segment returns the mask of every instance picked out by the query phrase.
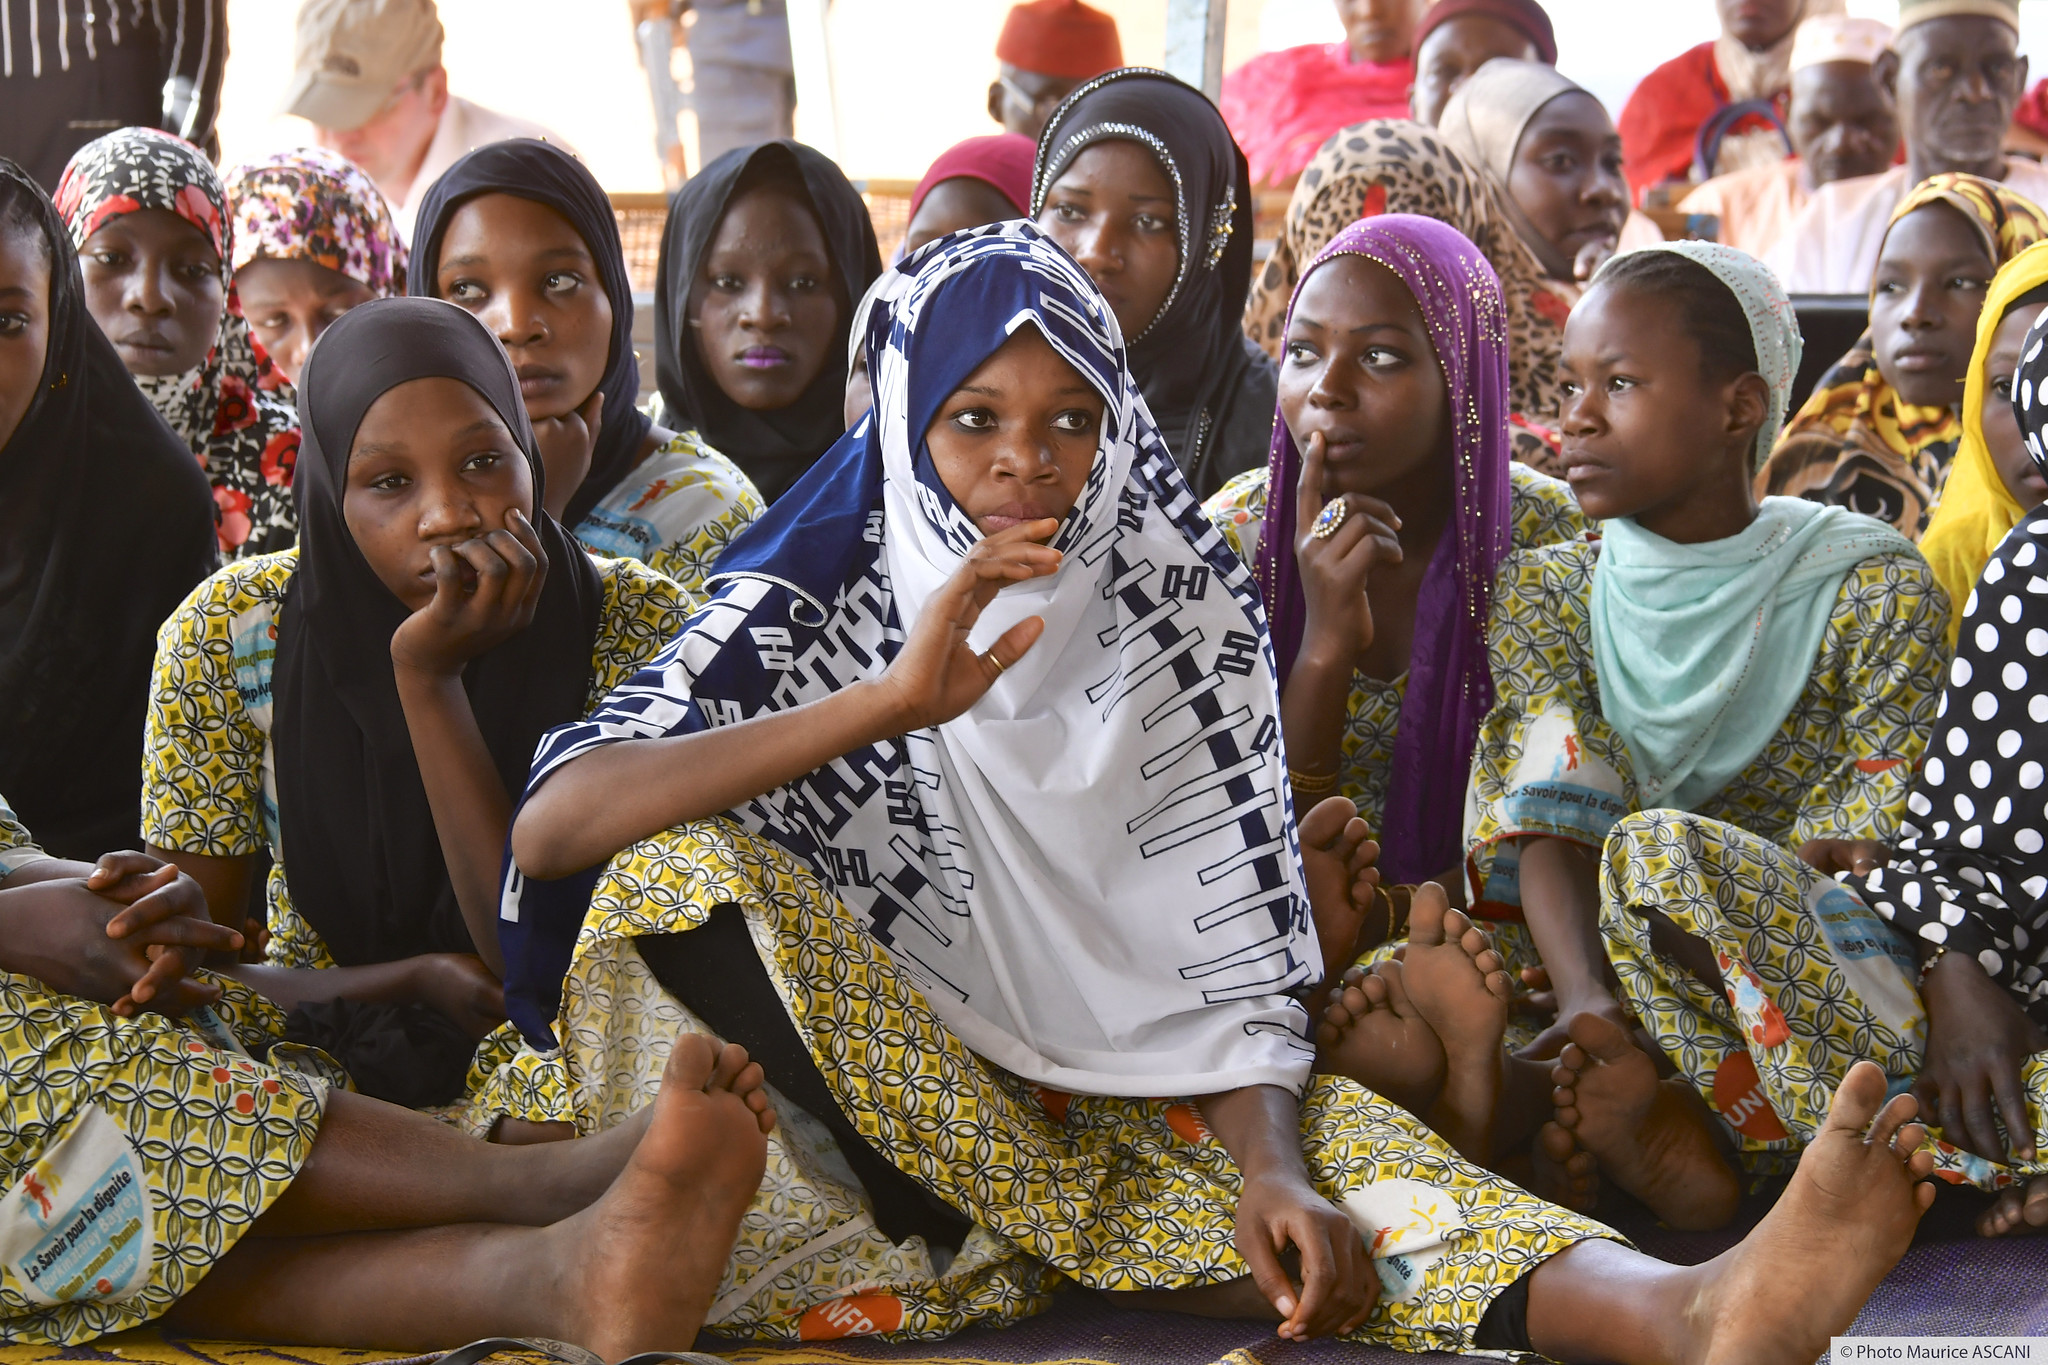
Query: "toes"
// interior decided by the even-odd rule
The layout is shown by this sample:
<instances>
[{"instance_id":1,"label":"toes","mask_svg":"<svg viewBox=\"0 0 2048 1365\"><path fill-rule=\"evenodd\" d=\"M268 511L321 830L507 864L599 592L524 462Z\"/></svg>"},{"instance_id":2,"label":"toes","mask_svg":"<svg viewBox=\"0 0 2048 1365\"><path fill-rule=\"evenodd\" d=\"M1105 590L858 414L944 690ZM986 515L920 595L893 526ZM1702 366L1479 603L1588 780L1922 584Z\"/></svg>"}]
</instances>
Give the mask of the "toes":
<instances>
[{"instance_id":1,"label":"toes","mask_svg":"<svg viewBox=\"0 0 2048 1365\"><path fill-rule=\"evenodd\" d=\"M1339 995L1343 1008L1353 1021L1363 1017L1372 1011L1375 1005L1374 994L1371 984L1372 978L1368 977L1357 986L1348 986Z\"/></svg>"},{"instance_id":2,"label":"toes","mask_svg":"<svg viewBox=\"0 0 2048 1365\"><path fill-rule=\"evenodd\" d=\"M1884 1104L1871 1125L1867 1140L1873 1145L1891 1145L1916 1116L1918 1107L1916 1098L1909 1092L1892 1098ZM1902 1151L1908 1153L1920 1144L1916 1142L1903 1146Z\"/></svg>"},{"instance_id":3,"label":"toes","mask_svg":"<svg viewBox=\"0 0 2048 1365\"><path fill-rule=\"evenodd\" d=\"M1886 1104L1886 1078L1881 1068L1874 1062L1863 1060L1854 1064L1834 1093L1825 1126L1848 1130L1860 1137L1872 1124ZM1897 1100L1910 1100L1911 1096L1900 1096ZM1914 1111L1908 1109L1906 1118Z\"/></svg>"},{"instance_id":4,"label":"toes","mask_svg":"<svg viewBox=\"0 0 2048 1365\"><path fill-rule=\"evenodd\" d=\"M663 1085L673 1084L687 1090L702 1090L706 1088L714 1073L722 1046L715 1040L702 1034L681 1033L675 1039L664 1068Z\"/></svg>"},{"instance_id":5,"label":"toes","mask_svg":"<svg viewBox=\"0 0 2048 1365\"><path fill-rule=\"evenodd\" d=\"M719 1049L713 1071L705 1086L707 1090L739 1091L738 1080L750 1065L750 1058L744 1047L733 1043L726 1043Z\"/></svg>"},{"instance_id":6,"label":"toes","mask_svg":"<svg viewBox=\"0 0 2048 1365\"><path fill-rule=\"evenodd\" d=\"M1551 1159L1561 1164L1568 1165L1571 1158L1579 1152L1574 1136L1566 1129L1554 1122L1545 1122L1539 1130L1537 1139L1540 1150Z\"/></svg>"},{"instance_id":7,"label":"toes","mask_svg":"<svg viewBox=\"0 0 2048 1365\"><path fill-rule=\"evenodd\" d=\"M2023 1205L2020 1212L2030 1227L2048 1226L2048 1177L2036 1177L2026 1187Z\"/></svg>"},{"instance_id":8,"label":"toes","mask_svg":"<svg viewBox=\"0 0 2048 1365\"><path fill-rule=\"evenodd\" d=\"M1391 1000L1391 987L1389 979L1376 973L1367 975L1361 982L1359 989L1369 1009L1387 1008Z\"/></svg>"},{"instance_id":9,"label":"toes","mask_svg":"<svg viewBox=\"0 0 2048 1365\"><path fill-rule=\"evenodd\" d=\"M1446 894L1441 886L1430 881L1417 887L1411 901L1408 941L1418 947L1438 946L1445 942L1445 920L1451 912Z\"/></svg>"},{"instance_id":10,"label":"toes","mask_svg":"<svg viewBox=\"0 0 2048 1365\"><path fill-rule=\"evenodd\" d=\"M1349 822L1357 816L1357 806L1347 797L1333 796L1317 803L1298 823L1298 835L1303 844L1321 851L1329 850L1343 835Z\"/></svg>"},{"instance_id":11,"label":"toes","mask_svg":"<svg viewBox=\"0 0 2048 1365\"><path fill-rule=\"evenodd\" d=\"M1484 983L1488 992L1503 1003L1511 1003L1513 995L1513 980L1505 970L1499 968L1485 972Z\"/></svg>"},{"instance_id":12,"label":"toes","mask_svg":"<svg viewBox=\"0 0 2048 1365\"><path fill-rule=\"evenodd\" d=\"M1568 1023L1567 1030L1573 1042L1581 1051L1581 1062L1573 1067L1578 1070L1586 1056L1608 1064L1622 1060L1635 1050L1632 1038L1620 1024L1604 1015L1582 1013L1574 1016ZM1882 1099L1882 1072L1877 1072Z\"/></svg>"}]
</instances>

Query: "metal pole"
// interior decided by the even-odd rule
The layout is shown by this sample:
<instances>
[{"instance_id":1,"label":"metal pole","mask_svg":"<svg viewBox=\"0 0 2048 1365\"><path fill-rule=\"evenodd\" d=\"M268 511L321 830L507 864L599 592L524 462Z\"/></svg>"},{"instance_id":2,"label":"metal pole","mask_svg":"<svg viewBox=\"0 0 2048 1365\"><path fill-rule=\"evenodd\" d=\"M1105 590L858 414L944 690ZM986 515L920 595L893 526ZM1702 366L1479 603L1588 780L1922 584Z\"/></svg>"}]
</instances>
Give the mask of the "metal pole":
<instances>
[{"instance_id":1,"label":"metal pole","mask_svg":"<svg viewBox=\"0 0 2048 1365\"><path fill-rule=\"evenodd\" d=\"M1164 65L1168 72L1201 89L1212 101L1219 100L1223 73L1223 51L1228 0L1166 0L1167 11Z\"/></svg>"}]
</instances>

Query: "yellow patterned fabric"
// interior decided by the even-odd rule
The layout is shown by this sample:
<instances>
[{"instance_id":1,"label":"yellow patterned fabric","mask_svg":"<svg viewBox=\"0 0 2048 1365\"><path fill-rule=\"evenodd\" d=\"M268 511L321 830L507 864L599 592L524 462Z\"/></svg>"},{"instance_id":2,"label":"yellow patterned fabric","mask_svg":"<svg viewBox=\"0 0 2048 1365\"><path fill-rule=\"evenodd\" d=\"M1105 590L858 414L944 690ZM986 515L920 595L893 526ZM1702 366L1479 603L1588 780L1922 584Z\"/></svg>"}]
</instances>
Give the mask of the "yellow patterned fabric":
<instances>
[{"instance_id":1,"label":"yellow patterned fabric","mask_svg":"<svg viewBox=\"0 0 2048 1365\"><path fill-rule=\"evenodd\" d=\"M1788 849L1820 837L1884 840L1892 835L1934 719L1947 661L1947 598L1917 553L1867 558L1844 581L1805 689L1760 755L1697 813L1741 826ZM1589 594L1599 546L1580 542L1511 556L1501 571L1489 641L1498 700L1481 729L1467 821L1469 866L1481 915L1518 919L1517 835L1548 835L1599 848L1616 822L1640 808L1626 746L1602 715L1589 626Z\"/></svg>"},{"instance_id":2,"label":"yellow patterned fabric","mask_svg":"<svg viewBox=\"0 0 2048 1365\"><path fill-rule=\"evenodd\" d=\"M0 882L20 868L47 856L34 842L30 833L7 804L4 794L0 794Z\"/></svg>"},{"instance_id":3,"label":"yellow patterned fabric","mask_svg":"<svg viewBox=\"0 0 2048 1365\"><path fill-rule=\"evenodd\" d=\"M1391 776L1391 767L1407 676L1388 681L1354 673L1342 738L1339 792L1353 800L1364 819L1377 830ZM1591 529L1567 484L1519 463L1510 465L1511 550L1523 550L1577 539ZM1235 476L1204 504L1204 511L1245 563L1252 564L1263 531L1268 492L1268 470L1260 468Z\"/></svg>"},{"instance_id":4,"label":"yellow patterned fabric","mask_svg":"<svg viewBox=\"0 0 2048 1365\"><path fill-rule=\"evenodd\" d=\"M1630 816L1614 828L1602 858L1601 931L1626 1002L1671 1062L1721 1118L1745 1168L1758 1175L1788 1172L1825 1119L1831 1096L1856 1060L1868 1058L1883 1066L1896 1092L1911 1084L1924 1061L1925 1015L1915 984L1914 954L1904 938L1849 889L1809 867L1783 848L1731 824L1662 809ZM1657 953L1651 945L1650 910L1660 913L1713 949L1726 989L1717 991ZM1993 1190L2048 1171L2048 1161L2000 1166L1936 1140L1937 1173L1946 1180ZM2036 1054L2022 1071L2036 1125L2048 1118L2048 1054Z\"/></svg>"},{"instance_id":5,"label":"yellow patterned fabric","mask_svg":"<svg viewBox=\"0 0 2048 1365\"><path fill-rule=\"evenodd\" d=\"M702 440L696 431L679 432L631 471L573 528L574 536L596 556L639 560L683 587L693 597L704 596L703 582L728 544L764 511L764 504L750 480L735 464Z\"/></svg>"},{"instance_id":6,"label":"yellow patterned fabric","mask_svg":"<svg viewBox=\"0 0 2048 1365\"><path fill-rule=\"evenodd\" d=\"M936 1275L920 1238L894 1248L873 1228L864 1193L802 1152L816 1125L801 1121L780 1137L709 1320L720 1331L799 1341L873 1332L920 1338L1042 1310L1053 1269L1099 1290L1169 1288L1228 1280L1246 1272L1232 1242L1239 1173L1188 1100L1068 1096L1040 1090L982 1061L946 1032L905 978L816 877L781 852L722 819L673 829L619 854L597 885L566 985L555 1053L523 1055L495 1084L510 1113L574 1121L586 1133L615 1122L649 1095L675 1029L704 1027L653 982L630 940L641 935L690 931L718 904L742 907L764 966L846 1114L872 1146L977 1223L958 1259ZM1494 1294L1578 1239L1615 1235L1465 1163L1409 1115L1347 1081L1317 1077L1302 1103L1304 1146L1311 1175L1326 1195L1350 1203L1384 1255L1377 1263L1388 1293L1359 1337L1414 1350L1464 1348Z\"/></svg>"},{"instance_id":7,"label":"yellow patterned fabric","mask_svg":"<svg viewBox=\"0 0 2048 1365\"><path fill-rule=\"evenodd\" d=\"M247 856L267 847L275 860L268 886L271 964L315 969L336 964L290 901L284 844L277 826L275 759L269 740L278 609L296 566L295 550L237 561L200 584L159 632L151 705L145 735L143 837L160 848L218 857ZM696 604L664 576L632 560L597 560L605 600L593 652L594 681L585 708L594 704L680 632Z\"/></svg>"},{"instance_id":8,"label":"yellow patterned fabric","mask_svg":"<svg viewBox=\"0 0 2048 1365\"><path fill-rule=\"evenodd\" d=\"M217 1051L198 1035L156 1014L123 1020L92 1003L52 994L30 977L0 974L0 1266L0 1342L74 1345L155 1319L192 1288L290 1184L310 1152L323 1112L327 1087L313 1078L259 1066L244 1056Z\"/></svg>"}]
</instances>

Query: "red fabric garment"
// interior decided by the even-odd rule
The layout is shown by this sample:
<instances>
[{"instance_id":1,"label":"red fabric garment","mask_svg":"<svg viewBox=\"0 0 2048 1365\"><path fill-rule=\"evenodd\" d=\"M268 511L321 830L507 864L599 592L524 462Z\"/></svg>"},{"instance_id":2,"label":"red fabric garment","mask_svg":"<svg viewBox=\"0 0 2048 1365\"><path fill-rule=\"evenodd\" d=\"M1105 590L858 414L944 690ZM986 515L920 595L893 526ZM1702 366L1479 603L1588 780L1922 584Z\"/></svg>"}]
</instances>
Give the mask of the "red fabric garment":
<instances>
[{"instance_id":1,"label":"red fabric garment","mask_svg":"<svg viewBox=\"0 0 2048 1365\"><path fill-rule=\"evenodd\" d=\"M2016 109L2013 118L2013 123L2043 138L2048 138L2048 78L2035 84L2026 94Z\"/></svg>"},{"instance_id":2,"label":"red fabric garment","mask_svg":"<svg viewBox=\"0 0 2048 1365\"><path fill-rule=\"evenodd\" d=\"M1308 45L1262 54L1225 77L1220 105L1225 120L1247 159L1254 185L1284 185L1298 175L1324 141L1341 128L1376 118L1407 119L1414 69L1410 58L1381 63L1352 61L1346 43Z\"/></svg>"},{"instance_id":3,"label":"red fabric garment","mask_svg":"<svg viewBox=\"0 0 2048 1365\"><path fill-rule=\"evenodd\" d=\"M1689 181L1700 127L1729 99L1727 87L1716 65L1713 41L1700 44L1653 70L1632 92L1616 125L1623 144L1624 168L1636 206L1642 206L1646 189L1666 181ZM1762 120L1743 118L1730 133L1770 126Z\"/></svg>"},{"instance_id":4,"label":"red fabric garment","mask_svg":"<svg viewBox=\"0 0 2048 1365\"><path fill-rule=\"evenodd\" d=\"M1036 143L1020 134L1004 133L966 139L943 152L932 164L912 195L909 214L914 219L925 198L938 185L953 178L971 178L987 184L1009 199L1020 217L1028 216Z\"/></svg>"}]
</instances>

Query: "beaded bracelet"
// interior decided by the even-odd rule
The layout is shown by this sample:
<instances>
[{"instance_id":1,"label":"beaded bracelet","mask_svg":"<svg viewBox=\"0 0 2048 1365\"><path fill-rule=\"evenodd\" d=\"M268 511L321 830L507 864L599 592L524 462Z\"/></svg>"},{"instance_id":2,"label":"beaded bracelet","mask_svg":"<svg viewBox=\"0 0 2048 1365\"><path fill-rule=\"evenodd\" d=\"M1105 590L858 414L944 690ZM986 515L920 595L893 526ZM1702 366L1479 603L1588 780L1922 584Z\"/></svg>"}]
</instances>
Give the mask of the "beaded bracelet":
<instances>
[{"instance_id":1,"label":"beaded bracelet","mask_svg":"<svg viewBox=\"0 0 2048 1365\"><path fill-rule=\"evenodd\" d=\"M1290 766L1288 770L1288 777L1295 790L1305 796L1320 796L1332 794L1337 790L1340 782L1339 775L1305 773Z\"/></svg>"},{"instance_id":2,"label":"beaded bracelet","mask_svg":"<svg viewBox=\"0 0 2048 1365\"><path fill-rule=\"evenodd\" d=\"M1916 988L1924 988L1925 983L1932 970L1949 951L1948 946L1944 944L1936 947L1932 954L1927 957L1921 965L1916 980Z\"/></svg>"}]
</instances>

